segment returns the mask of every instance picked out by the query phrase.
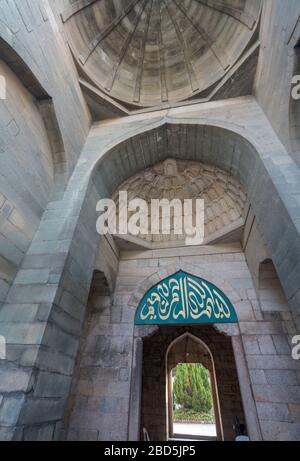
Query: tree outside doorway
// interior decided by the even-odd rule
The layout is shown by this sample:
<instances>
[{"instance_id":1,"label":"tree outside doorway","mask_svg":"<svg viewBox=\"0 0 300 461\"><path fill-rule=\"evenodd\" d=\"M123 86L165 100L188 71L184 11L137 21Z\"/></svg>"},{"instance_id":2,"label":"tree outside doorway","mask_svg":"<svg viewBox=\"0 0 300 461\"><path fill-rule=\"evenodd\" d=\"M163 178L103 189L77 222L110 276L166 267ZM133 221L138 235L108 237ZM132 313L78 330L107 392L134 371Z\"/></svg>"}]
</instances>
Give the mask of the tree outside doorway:
<instances>
[{"instance_id":1,"label":"tree outside doorway","mask_svg":"<svg viewBox=\"0 0 300 461\"><path fill-rule=\"evenodd\" d=\"M172 371L172 389L173 411L173 433L177 435L206 437L216 437L216 424L213 406L212 388L211 384L209 371L201 364L179 363Z\"/></svg>"}]
</instances>

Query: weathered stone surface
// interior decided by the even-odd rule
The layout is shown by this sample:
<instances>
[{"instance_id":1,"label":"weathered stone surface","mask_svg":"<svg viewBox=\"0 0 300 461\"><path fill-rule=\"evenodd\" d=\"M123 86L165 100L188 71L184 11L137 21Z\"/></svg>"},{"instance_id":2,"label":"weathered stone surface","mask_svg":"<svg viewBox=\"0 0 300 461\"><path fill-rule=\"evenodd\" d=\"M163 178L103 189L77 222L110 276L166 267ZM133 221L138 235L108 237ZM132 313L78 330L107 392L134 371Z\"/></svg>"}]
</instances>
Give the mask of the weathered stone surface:
<instances>
[{"instance_id":1,"label":"weathered stone surface","mask_svg":"<svg viewBox=\"0 0 300 461\"><path fill-rule=\"evenodd\" d=\"M19 418L18 422L22 425L26 425L30 426L36 424L45 423L45 421L50 422L59 420L63 411L65 404L63 400L54 399L50 398L33 398L31 397L26 399L26 401L22 408L22 411Z\"/></svg>"},{"instance_id":2,"label":"weathered stone surface","mask_svg":"<svg viewBox=\"0 0 300 461\"><path fill-rule=\"evenodd\" d=\"M281 1L265 2L262 17L260 68L254 90L258 100L251 96L220 101L190 104L135 114L93 125L90 131L90 117L78 83L78 76L64 39L63 27L54 2L22 2L14 0L0 4L0 74L6 77L8 98L0 103L0 333L7 341L7 359L0 362L0 440L58 440L73 375L70 404L66 415L68 439L115 440L128 438L128 413L132 375L135 309L141 298L152 285L181 268L206 278L224 290L235 306L239 321L233 334L241 333L251 381L247 388L252 391L264 440L300 440L299 419L299 363L291 358L290 336L295 335L300 324L300 256L299 177L297 143L298 113L290 99L290 74L277 69L296 69L294 47L299 37L299 4L292 0L288 8ZM172 157L177 163L205 165L215 184L226 177L222 192L213 187L221 206L213 210L216 240L212 246L120 251L112 237L100 239L96 232L96 204L99 198L108 198L123 183L139 173ZM115 80L122 97L134 81L136 86L130 97L132 103L145 102L150 94L156 93L159 101L179 100L183 95L172 86L188 73L194 88L197 71L180 67L173 82L160 80L159 91L145 83L152 71L139 53L134 58L146 74L138 72L122 87L123 76ZM229 242L217 241L233 216L221 210L234 210L239 204L245 229L228 236ZM94 269L103 274L105 292L97 293L87 302ZM223 383L235 372L234 361L221 354L217 358L224 366ZM227 399L220 403L226 409L236 403L237 388L226 386ZM243 14L238 21L229 15L229 26L236 22L251 35L255 30L248 25L249 16ZM156 395L147 410L151 416L160 414ZM184 180L189 188L201 184L198 180ZM232 431L232 418L224 417L224 425ZM212 9L215 17L220 15L212 7L203 5L196 11ZM189 51L184 47L179 60L189 58ZM233 183L242 183L244 193L239 196L239 187L232 188ZM252 11L254 2L247 1L247 12ZM164 57L159 37L158 57ZM275 89L274 74L282 76ZM229 343L232 329L224 332ZM280 143L272 127L276 129L285 147ZM236 85L232 73L228 72L232 85ZM242 244L230 243L230 239L242 240ZM81 3L73 1L72 12ZM149 329L144 336L158 333ZM234 415L242 410L237 404ZM173 94L164 94L169 87Z\"/></svg>"},{"instance_id":3,"label":"weathered stone surface","mask_svg":"<svg viewBox=\"0 0 300 461\"><path fill-rule=\"evenodd\" d=\"M299 370L299 363L291 358L291 356L280 356L276 355L272 356L260 356L255 355L251 356L247 356L247 360L249 369L260 369L271 370L275 369L280 370Z\"/></svg>"},{"instance_id":4,"label":"weathered stone surface","mask_svg":"<svg viewBox=\"0 0 300 461\"><path fill-rule=\"evenodd\" d=\"M274 385L283 385L281 386L289 385L293 385L297 386L298 384L297 375L295 371L293 370L266 370L265 372L268 383Z\"/></svg>"},{"instance_id":5,"label":"weathered stone surface","mask_svg":"<svg viewBox=\"0 0 300 461\"><path fill-rule=\"evenodd\" d=\"M271 425L269 421L262 421L261 424L264 440L271 441L294 441L299 439L300 429L300 425L292 423L284 422L273 421Z\"/></svg>"},{"instance_id":6,"label":"weathered stone surface","mask_svg":"<svg viewBox=\"0 0 300 461\"><path fill-rule=\"evenodd\" d=\"M253 388L254 396L256 401L261 402L286 403L298 403L300 400L300 390L299 386L283 385L285 386L279 385L271 385L267 386L261 385L254 385Z\"/></svg>"},{"instance_id":7,"label":"weathered stone surface","mask_svg":"<svg viewBox=\"0 0 300 461\"><path fill-rule=\"evenodd\" d=\"M249 370L250 376L251 381L253 385L263 385L267 384L267 379L264 370Z\"/></svg>"},{"instance_id":8,"label":"weathered stone surface","mask_svg":"<svg viewBox=\"0 0 300 461\"><path fill-rule=\"evenodd\" d=\"M22 408L24 401L24 396L16 397L11 397L7 396L9 397L4 397L4 399L0 408L1 425L14 427L14 426Z\"/></svg>"},{"instance_id":9,"label":"weathered stone surface","mask_svg":"<svg viewBox=\"0 0 300 461\"><path fill-rule=\"evenodd\" d=\"M260 349L258 343L257 337L253 335L254 336L243 335L243 342L246 354L249 355L259 355L260 353Z\"/></svg>"},{"instance_id":10,"label":"weathered stone surface","mask_svg":"<svg viewBox=\"0 0 300 461\"><path fill-rule=\"evenodd\" d=\"M275 335L274 337L273 335L273 340L276 350L279 355L287 355L290 353L291 349L288 338L285 336Z\"/></svg>"},{"instance_id":11,"label":"weathered stone surface","mask_svg":"<svg viewBox=\"0 0 300 461\"><path fill-rule=\"evenodd\" d=\"M0 33L1 37L1 52L0 75L6 78L6 88L8 96L5 101L1 101L1 112L0 117L3 136L6 140L1 149L1 170L3 174L1 179L0 216L1 235L0 242L0 281L12 282L17 269L28 248L36 230L53 188L55 173L58 188L64 177L55 166L59 160L59 151L66 155L70 174L76 162L89 129L89 116L77 83L77 77L59 31L53 27L56 21L54 13L46 3L44 18L39 8L25 6L20 9L16 2L1 5L1 16L4 20ZM55 113L52 119L48 110L52 103L48 101L43 105L35 100L35 97L47 98L47 91L56 96L55 108L62 124L54 126L52 122L57 119ZM45 37L43 53L37 43L40 32ZM30 28L24 27L25 18L31 18ZM0 289L0 300L4 301L6 293ZM64 136L64 142L56 135L55 130ZM70 80L64 78L67 67ZM69 90L61 91L62 86L66 86ZM21 70L27 66L27 74ZM29 67L34 75L29 75ZM57 59L52 58L54 52ZM41 83L48 89L42 88Z\"/></svg>"},{"instance_id":12,"label":"weathered stone surface","mask_svg":"<svg viewBox=\"0 0 300 461\"><path fill-rule=\"evenodd\" d=\"M274 344L271 336L269 335L260 335L257 337L260 350L262 355L276 355L276 352Z\"/></svg>"},{"instance_id":13,"label":"weathered stone surface","mask_svg":"<svg viewBox=\"0 0 300 461\"><path fill-rule=\"evenodd\" d=\"M257 403L257 407L258 415L261 421L273 421L292 422L292 418L289 409L288 405L284 404L266 403L259 403L261 402Z\"/></svg>"},{"instance_id":14,"label":"weathered stone surface","mask_svg":"<svg viewBox=\"0 0 300 461\"><path fill-rule=\"evenodd\" d=\"M31 379L30 372L22 371L21 369L10 367L6 369L2 367L0 362L0 372L1 376L0 385L0 392L5 392L10 393L22 391L26 392L30 390L29 386L30 386Z\"/></svg>"},{"instance_id":15,"label":"weathered stone surface","mask_svg":"<svg viewBox=\"0 0 300 461\"><path fill-rule=\"evenodd\" d=\"M71 377L67 376L43 372L38 374L37 380L34 391L34 395L38 397L45 397L43 398L65 396L69 392L71 384Z\"/></svg>"},{"instance_id":16,"label":"weathered stone surface","mask_svg":"<svg viewBox=\"0 0 300 461\"><path fill-rule=\"evenodd\" d=\"M55 428L54 424L50 425L39 426L35 427L31 427L24 429L24 433L23 438L24 441L52 441Z\"/></svg>"},{"instance_id":17,"label":"weathered stone surface","mask_svg":"<svg viewBox=\"0 0 300 461\"><path fill-rule=\"evenodd\" d=\"M300 423L300 405L299 403L297 404L289 404L289 410L295 422Z\"/></svg>"}]
</instances>

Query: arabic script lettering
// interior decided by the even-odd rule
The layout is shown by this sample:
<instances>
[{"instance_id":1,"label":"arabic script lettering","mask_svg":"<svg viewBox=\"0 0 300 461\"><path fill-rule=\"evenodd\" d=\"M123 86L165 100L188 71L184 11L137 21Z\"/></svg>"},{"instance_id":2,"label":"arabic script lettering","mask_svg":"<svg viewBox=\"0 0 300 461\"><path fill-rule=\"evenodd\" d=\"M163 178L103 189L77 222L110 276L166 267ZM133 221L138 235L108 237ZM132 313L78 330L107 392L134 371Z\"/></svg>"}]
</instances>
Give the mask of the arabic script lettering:
<instances>
[{"instance_id":1,"label":"arabic script lettering","mask_svg":"<svg viewBox=\"0 0 300 461\"><path fill-rule=\"evenodd\" d=\"M182 276L177 278L171 278L159 284L143 302L140 311L140 321L146 321L148 320L155 321L159 320L163 322L173 319L174 321L187 320L189 319L198 320L203 317L210 319L226 320L230 319L231 311L228 302L220 292L203 280L198 281L188 276Z\"/></svg>"}]
</instances>

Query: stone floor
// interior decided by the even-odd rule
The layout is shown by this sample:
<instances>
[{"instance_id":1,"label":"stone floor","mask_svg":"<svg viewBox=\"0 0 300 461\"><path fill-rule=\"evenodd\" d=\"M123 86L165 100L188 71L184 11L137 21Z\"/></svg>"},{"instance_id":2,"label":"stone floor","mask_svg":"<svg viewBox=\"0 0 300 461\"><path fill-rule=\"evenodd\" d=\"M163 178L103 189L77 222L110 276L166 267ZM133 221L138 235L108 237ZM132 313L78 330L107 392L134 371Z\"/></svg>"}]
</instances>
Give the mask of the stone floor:
<instances>
[{"instance_id":1,"label":"stone floor","mask_svg":"<svg viewBox=\"0 0 300 461\"><path fill-rule=\"evenodd\" d=\"M213 424L193 424L179 423L175 423L174 426L174 434L178 435L197 436L201 436L216 437L216 426Z\"/></svg>"}]
</instances>

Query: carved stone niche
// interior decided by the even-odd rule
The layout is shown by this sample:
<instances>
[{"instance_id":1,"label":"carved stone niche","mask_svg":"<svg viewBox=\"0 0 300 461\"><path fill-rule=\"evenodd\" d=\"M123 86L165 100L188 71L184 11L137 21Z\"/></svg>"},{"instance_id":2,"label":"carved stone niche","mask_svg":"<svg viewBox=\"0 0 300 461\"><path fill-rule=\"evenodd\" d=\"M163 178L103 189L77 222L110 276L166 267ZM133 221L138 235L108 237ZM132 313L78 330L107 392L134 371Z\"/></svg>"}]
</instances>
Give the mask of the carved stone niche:
<instances>
[{"instance_id":1,"label":"carved stone niche","mask_svg":"<svg viewBox=\"0 0 300 461\"><path fill-rule=\"evenodd\" d=\"M170 232L163 234L165 224L161 212L159 218L159 224L161 232L157 234L152 234L150 225L152 215L151 200L161 200L166 199L170 202L175 199L181 202L182 217L184 208L184 199L192 199L192 223L196 224L196 199L204 199L204 244L209 244L232 235L242 231L244 224L244 218L247 198L242 186L237 179L219 168L199 162L191 161L181 161L170 158L133 176L120 185L112 196L118 211L129 204L119 201L119 192L127 191L128 200L143 199L148 204L148 224L149 232L145 235L140 233L136 238L153 248L169 247L170 243L174 246L180 246L184 244L188 235L185 232L185 222L180 221L183 227L183 232L178 234L179 223L177 219L178 215L178 208L170 208ZM129 219L136 212L132 211L128 216ZM119 215L116 220L119 222Z\"/></svg>"}]
</instances>

